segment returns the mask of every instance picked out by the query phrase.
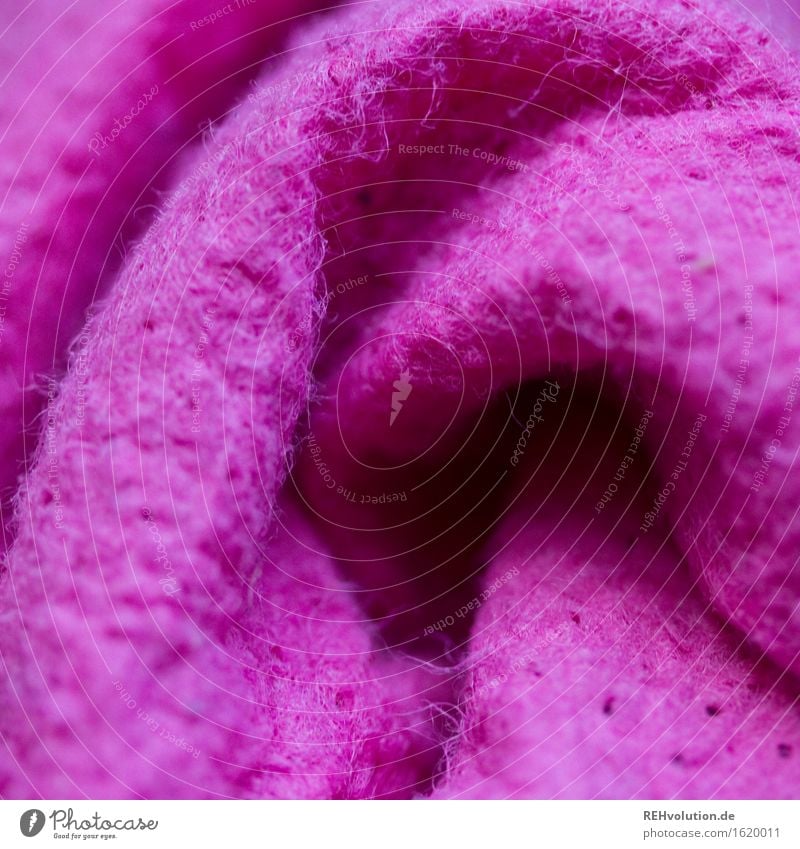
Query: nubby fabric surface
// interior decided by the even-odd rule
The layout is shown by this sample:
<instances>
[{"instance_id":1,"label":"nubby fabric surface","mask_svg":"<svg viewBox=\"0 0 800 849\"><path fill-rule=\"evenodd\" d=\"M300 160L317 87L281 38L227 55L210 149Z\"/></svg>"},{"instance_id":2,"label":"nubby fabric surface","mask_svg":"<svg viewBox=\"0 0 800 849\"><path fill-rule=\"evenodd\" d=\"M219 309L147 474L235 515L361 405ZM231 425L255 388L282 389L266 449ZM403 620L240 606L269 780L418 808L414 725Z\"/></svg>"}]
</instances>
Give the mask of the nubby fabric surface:
<instances>
[{"instance_id":1,"label":"nubby fabric surface","mask_svg":"<svg viewBox=\"0 0 800 849\"><path fill-rule=\"evenodd\" d=\"M96 2L75 7L50 41L54 76L38 78L21 34L14 63L36 81L4 104L2 247L14 260L0 337L5 560L0 582L0 794L5 797L94 798L793 798L800 788L800 613L798 449L800 445L800 226L800 92L796 61L776 40L729 5L713 2L378 2L308 14L288 3L246 5L219 18L208 3L138 4L111 25ZM78 61L63 46L88 27L99 34ZM42 88L55 115L38 134L44 102L29 98ZM215 119L197 140L198 115Z\"/></svg>"}]
</instances>

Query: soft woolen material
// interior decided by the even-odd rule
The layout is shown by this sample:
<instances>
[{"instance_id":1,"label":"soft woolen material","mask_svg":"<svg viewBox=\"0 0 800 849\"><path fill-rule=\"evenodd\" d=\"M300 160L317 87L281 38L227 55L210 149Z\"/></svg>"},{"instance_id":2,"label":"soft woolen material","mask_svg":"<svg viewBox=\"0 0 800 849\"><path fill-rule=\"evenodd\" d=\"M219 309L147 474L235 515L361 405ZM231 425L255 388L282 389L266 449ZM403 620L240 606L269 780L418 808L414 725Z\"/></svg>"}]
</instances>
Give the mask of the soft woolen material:
<instances>
[{"instance_id":1,"label":"soft woolen material","mask_svg":"<svg viewBox=\"0 0 800 849\"><path fill-rule=\"evenodd\" d=\"M483 2L360 4L298 28L291 50L181 164L175 184L70 348L69 370L48 399L35 460L17 492L16 534L1 585L0 791L4 796L353 798L376 797L793 797L800 783L800 729L796 706L800 645L797 492L800 372L797 188L800 178L797 66L771 38L714 2ZM146 127L130 124L130 146ZM52 347L50 324L36 338Z\"/></svg>"},{"instance_id":2,"label":"soft woolen material","mask_svg":"<svg viewBox=\"0 0 800 849\"><path fill-rule=\"evenodd\" d=\"M47 0L34 0L21 11L9 3L0 12L0 61L4 72L0 120L0 251L4 259L0 289L0 357L0 516L4 551L14 534L9 505L19 478L35 449L36 419L47 403L46 379L63 373L65 348L80 327L88 304L105 290L132 238L147 224L182 147L210 121L231 109L245 84L258 73L258 62L281 46L287 13L300 14L313 4L275 0L242 5L237 13L207 22L219 6L212 0L188 0L167 4L150 0L126 0L111 7L95 0L78 0L58 8Z\"/></svg>"}]
</instances>

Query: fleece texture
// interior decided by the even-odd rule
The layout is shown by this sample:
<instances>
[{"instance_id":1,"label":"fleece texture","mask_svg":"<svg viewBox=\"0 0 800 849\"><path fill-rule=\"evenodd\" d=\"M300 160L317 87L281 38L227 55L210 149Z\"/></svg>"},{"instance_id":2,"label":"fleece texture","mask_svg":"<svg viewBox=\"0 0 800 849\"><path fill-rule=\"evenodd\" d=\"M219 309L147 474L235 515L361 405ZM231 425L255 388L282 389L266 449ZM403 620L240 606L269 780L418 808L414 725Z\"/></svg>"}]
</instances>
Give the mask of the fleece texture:
<instances>
[{"instance_id":1,"label":"fleece texture","mask_svg":"<svg viewBox=\"0 0 800 849\"><path fill-rule=\"evenodd\" d=\"M792 798L800 790L798 500L800 317L798 216L800 91L796 62L764 31L717 2L447 0L429 5L403 1L358 4L299 25L286 53L176 168L175 183L70 347L68 373L50 388L34 459L16 491L15 537L1 582L0 793L5 796L329 798L406 797ZM63 232L43 304L64 303L73 336L121 211L117 202L87 257L76 261L94 216L78 209ZM81 197L92 212L149 134L179 107L156 97L115 142L104 185ZM56 319L49 315L33 343L20 336L8 375L51 357ZM67 261L82 268L83 292L67 303L58 273ZM145 161L126 189L130 200L149 178ZM19 422L9 424L9 458L18 457ZM30 229L25 249L51 256ZM81 185L74 168L64 172L63 186Z\"/></svg>"},{"instance_id":2,"label":"fleece texture","mask_svg":"<svg viewBox=\"0 0 800 849\"><path fill-rule=\"evenodd\" d=\"M212 0L125 0L112 5L89 0L66 3L35 0L21 9L9 2L0 11L0 61L3 95L0 105L0 254L4 258L0 296L0 505L4 551L14 536L10 505L18 480L36 446L37 418L47 403L48 379L63 374L65 348L81 327L87 307L106 287L124 255L151 217L182 147L233 105L249 80L256 76L259 62L277 50L286 34L285 18L305 12L313 4L280 0L239 4L236 13L212 18L220 6Z\"/></svg>"}]
</instances>

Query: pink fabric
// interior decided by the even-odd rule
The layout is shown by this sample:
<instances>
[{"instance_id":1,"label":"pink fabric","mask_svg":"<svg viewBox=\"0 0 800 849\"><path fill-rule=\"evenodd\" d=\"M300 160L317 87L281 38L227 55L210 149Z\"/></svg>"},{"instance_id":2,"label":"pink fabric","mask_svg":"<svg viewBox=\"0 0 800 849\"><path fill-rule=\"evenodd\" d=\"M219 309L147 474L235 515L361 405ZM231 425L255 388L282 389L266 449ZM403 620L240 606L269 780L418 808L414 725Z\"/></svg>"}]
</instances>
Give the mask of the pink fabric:
<instances>
[{"instance_id":1,"label":"pink fabric","mask_svg":"<svg viewBox=\"0 0 800 849\"><path fill-rule=\"evenodd\" d=\"M312 3L279 0L241 4L236 13L199 27L220 6L213 0L185 0L168 4L153 0L127 0L114 6L92 0L63 3L35 0L19 10L7 3L0 12L0 65L3 70L3 98L0 104L0 199L0 250L5 258L0 347L4 367L0 373L0 503L4 551L11 539L9 500L35 446L35 420L45 404L41 387L47 375L61 376L65 349L82 324L86 308L105 288L134 239L147 223L183 145L231 107L245 84L257 74L257 63L279 47L287 28L282 18L305 11Z\"/></svg>"},{"instance_id":2,"label":"pink fabric","mask_svg":"<svg viewBox=\"0 0 800 849\"><path fill-rule=\"evenodd\" d=\"M146 38L96 64L129 24L114 24L61 82L77 100L6 183L10 210L35 205L19 242L20 213L3 218L3 245L29 257L14 268L16 311L0 344L9 390L2 442L7 485L20 469L24 386L69 351L67 375L40 384L37 452L16 493L15 536L1 585L0 792L3 796L357 798L381 796L630 798L795 797L800 779L797 460L800 443L800 296L797 292L800 92L795 61L767 34L726 3L549 1L541 4L448 1L436 4L369 2L297 23L287 53L238 94L239 105L159 177L193 127L179 105L220 115L233 89L206 88L224 72L214 63L163 98L164 67L149 52L169 31L204 33L166 53L180 67L287 11L260 3L191 29L214 4L179 4L160 30L137 5ZM103 94L130 67L140 68L126 103L157 84L159 91L97 156L88 145L122 106ZM125 230L131 208L152 180L173 180L146 231ZM33 130L23 123L9 143L15 162L26 156ZM131 234L120 270L106 263L119 229ZM99 274L107 292L76 334ZM51 44L58 56L75 31L65 24ZM221 67L239 68L243 56L231 48ZM87 2L79 28L103 14ZM267 42L247 37L255 58ZM41 104L25 120L39 129Z\"/></svg>"}]
</instances>

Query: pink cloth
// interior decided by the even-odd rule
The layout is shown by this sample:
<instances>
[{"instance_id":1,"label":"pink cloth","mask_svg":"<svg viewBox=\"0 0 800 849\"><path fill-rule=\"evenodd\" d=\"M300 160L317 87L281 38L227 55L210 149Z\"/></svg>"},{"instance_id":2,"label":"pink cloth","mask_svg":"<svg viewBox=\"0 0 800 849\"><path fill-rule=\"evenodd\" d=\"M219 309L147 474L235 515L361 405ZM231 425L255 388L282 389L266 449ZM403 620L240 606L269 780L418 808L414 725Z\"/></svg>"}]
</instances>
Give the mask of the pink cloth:
<instances>
[{"instance_id":1,"label":"pink cloth","mask_svg":"<svg viewBox=\"0 0 800 849\"><path fill-rule=\"evenodd\" d=\"M0 792L3 796L357 798L380 796L638 798L795 797L800 782L800 720L794 707L800 666L797 453L800 442L800 297L797 293L800 92L794 58L740 13L716 2L446 2L360 4L299 23L284 56L265 65L253 86L207 87L268 43L246 35L288 9L257 4L216 17L213 3L180 4L163 23L130 4L141 34L97 64L130 24L103 24L91 53L67 61L63 116L27 154L43 106L10 104L8 142L18 171L3 176L10 210L0 235L21 256L12 276L16 305L0 349L7 362L2 475L9 486L25 460L22 424L39 437L19 490L1 597ZM221 115L237 90L238 106L168 168L199 114ZM37 432L22 388L63 359L70 339L68 374L29 392L43 410ZM143 231L129 215L152 182L171 186ZM81 16L52 36L53 55L103 13L87 2ZM62 91L28 58L25 72L48 90L57 117ZM107 263L119 231L128 247L121 269ZM106 293L75 335L100 275ZM107 97L108 80L127 80L125 101ZM218 62L203 63L241 34L251 53L224 48ZM103 128L136 111L110 142ZM19 25L18 55L36 36ZM172 31L186 37L154 53ZM197 59L206 75L180 72Z\"/></svg>"}]
</instances>

